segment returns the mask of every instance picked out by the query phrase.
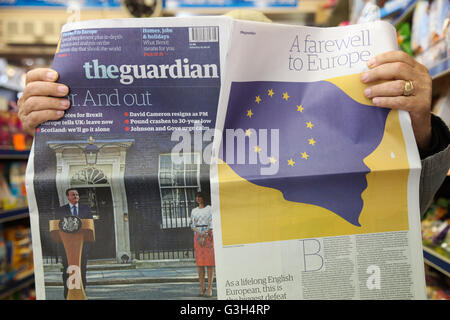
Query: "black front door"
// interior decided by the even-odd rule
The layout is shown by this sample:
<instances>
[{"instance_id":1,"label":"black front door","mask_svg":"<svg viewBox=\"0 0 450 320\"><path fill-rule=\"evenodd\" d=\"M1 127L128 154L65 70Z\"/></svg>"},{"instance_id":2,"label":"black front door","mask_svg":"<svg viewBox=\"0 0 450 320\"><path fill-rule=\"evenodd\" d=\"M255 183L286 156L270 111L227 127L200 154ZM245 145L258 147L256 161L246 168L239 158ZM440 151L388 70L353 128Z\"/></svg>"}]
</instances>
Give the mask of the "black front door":
<instances>
[{"instance_id":1,"label":"black front door","mask_svg":"<svg viewBox=\"0 0 450 320\"><path fill-rule=\"evenodd\" d=\"M91 246L89 253L89 260L102 259L115 259L116 253L115 236L114 212L111 191L110 187L93 187L89 188L77 188L80 195L80 202L84 204L89 205L94 216L95 234L95 241Z\"/></svg>"}]
</instances>

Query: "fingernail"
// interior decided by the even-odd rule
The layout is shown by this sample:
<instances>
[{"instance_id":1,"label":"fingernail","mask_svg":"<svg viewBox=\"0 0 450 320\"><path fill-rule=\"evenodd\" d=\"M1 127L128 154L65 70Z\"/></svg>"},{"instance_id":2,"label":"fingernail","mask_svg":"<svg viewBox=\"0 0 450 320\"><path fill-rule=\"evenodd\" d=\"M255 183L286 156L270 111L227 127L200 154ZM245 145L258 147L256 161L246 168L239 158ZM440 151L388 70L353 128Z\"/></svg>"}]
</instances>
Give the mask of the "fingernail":
<instances>
[{"instance_id":1,"label":"fingernail","mask_svg":"<svg viewBox=\"0 0 450 320\"><path fill-rule=\"evenodd\" d=\"M64 111L57 111L57 115L58 117L62 117L64 115Z\"/></svg>"},{"instance_id":2,"label":"fingernail","mask_svg":"<svg viewBox=\"0 0 450 320\"><path fill-rule=\"evenodd\" d=\"M68 107L70 102L68 101L70 100L64 100L66 99L62 100L61 101L61 106L64 107Z\"/></svg>"},{"instance_id":3,"label":"fingernail","mask_svg":"<svg viewBox=\"0 0 450 320\"><path fill-rule=\"evenodd\" d=\"M367 73L363 73L361 76L361 80L364 82L366 82L368 79L368 74Z\"/></svg>"},{"instance_id":4,"label":"fingernail","mask_svg":"<svg viewBox=\"0 0 450 320\"><path fill-rule=\"evenodd\" d=\"M57 87L58 92L62 93L66 93L67 91L67 87L62 85Z\"/></svg>"},{"instance_id":5,"label":"fingernail","mask_svg":"<svg viewBox=\"0 0 450 320\"><path fill-rule=\"evenodd\" d=\"M367 63L367 65L371 68L375 65L376 61L375 58L371 58Z\"/></svg>"},{"instance_id":6,"label":"fingernail","mask_svg":"<svg viewBox=\"0 0 450 320\"><path fill-rule=\"evenodd\" d=\"M379 105L380 101L380 99L378 98L373 98L372 101L374 105Z\"/></svg>"},{"instance_id":7,"label":"fingernail","mask_svg":"<svg viewBox=\"0 0 450 320\"><path fill-rule=\"evenodd\" d=\"M364 95L367 97L370 97L371 93L371 89L370 88L366 88L364 91Z\"/></svg>"},{"instance_id":8,"label":"fingernail","mask_svg":"<svg viewBox=\"0 0 450 320\"><path fill-rule=\"evenodd\" d=\"M46 76L48 80L52 81L56 80L57 76L57 73L52 71L51 72L47 72Z\"/></svg>"}]
</instances>

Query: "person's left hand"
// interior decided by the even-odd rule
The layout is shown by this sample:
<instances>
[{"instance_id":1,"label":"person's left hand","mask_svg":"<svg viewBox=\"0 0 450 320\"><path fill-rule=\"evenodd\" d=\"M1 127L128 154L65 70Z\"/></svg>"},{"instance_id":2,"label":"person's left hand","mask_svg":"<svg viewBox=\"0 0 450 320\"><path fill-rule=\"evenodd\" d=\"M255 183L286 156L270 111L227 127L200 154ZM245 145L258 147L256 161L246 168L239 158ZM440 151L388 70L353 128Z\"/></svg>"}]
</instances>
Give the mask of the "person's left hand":
<instances>
[{"instance_id":1,"label":"person's left hand","mask_svg":"<svg viewBox=\"0 0 450 320\"><path fill-rule=\"evenodd\" d=\"M368 61L369 71L363 73L361 77L362 82L369 85L381 80L387 80L387 81L367 87L364 92L366 97L372 99L373 104L380 107L405 110L409 112L416 141L419 149L427 148L431 140L431 107L432 81L427 68L418 62L412 57L406 53L401 51L392 51L380 54ZM407 80L411 80L414 88L412 95L408 96L404 96L404 88Z\"/></svg>"}]
</instances>

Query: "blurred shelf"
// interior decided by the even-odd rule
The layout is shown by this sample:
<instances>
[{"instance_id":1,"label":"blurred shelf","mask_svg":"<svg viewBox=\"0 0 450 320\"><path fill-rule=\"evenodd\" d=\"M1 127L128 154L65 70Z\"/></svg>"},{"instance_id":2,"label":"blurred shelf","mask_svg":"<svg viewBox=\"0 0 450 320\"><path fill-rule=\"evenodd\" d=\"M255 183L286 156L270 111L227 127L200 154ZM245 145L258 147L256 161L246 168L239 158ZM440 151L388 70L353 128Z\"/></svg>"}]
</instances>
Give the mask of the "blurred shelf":
<instances>
[{"instance_id":1,"label":"blurred shelf","mask_svg":"<svg viewBox=\"0 0 450 320\"><path fill-rule=\"evenodd\" d=\"M448 74L450 71L450 58L448 58L440 62L433 66L434 67L429 68L429 72L433 80L441 77Z\"/></svg>"},{"instance_id":2,"label":"blurred shelf","mask_svg":"<svg viewBox=\"0 0 450 320\"><path fill-rule=\"evenodd\" d=\"M23 207L25 208L19 208L11 210L4 211L0 211L0 223L17 220L24 218L29 217L29 211L27 207Z\"/></svg>"},{"instance_id":3,"label":"blurred shelf","mask_svg":"<svg viewBox=\"0 0 450 320\"><path fill-rule=\"evenodd\" d=\"M400 23L408 21L411 18L415 8L416 8L418 1L413 1L415 2L410 3L405 9L401 11L401 13L394 18L392 19L391 23L397 28Z\"/></svg>"},{"instance_id":4,"label":"blurred shelf","mask_svg":"<svg viewBox=\"0 0 450 320\"><path fill-rule=\"evenodd\" d=\"M0 288L0 300L3 299L7 298L13 294L17 291L27 287L33 284L34 282L34 273L33 271L29 271L20 279L7 284L1 287Z\"/></svg>"},{"instance_id":5,"label":"blurred shelf","mask_svg":"<svg viewBox=\"0 0 450 320\"><path fill-rule=\"evenodd\" d=\"M48 59L52 59L55 54L56 49L56 45L45 46L37 44L35 45L32 44L19 46L9 45L0 45L0 55L9 59L33 57L43 57Z\"/></svg>"},{"instance_id":6,"label":"blurred shelf","mask_svg":"<svg viewBox=\"0 0 450 320\"><path fill-rule=\"evenodd\" d=\"M0 149L0 160L10 159L13 160L24 160L28 159L30 151L28 150L21 151L10 149Z\"/></svg>"},{"instance_id":7,"label":"blurred shelf","mask_svg":"<svg viewBox=\"0 0 450 320\"><path fill-rule=\"evenodd\" d=\"M218 6L198 6L194 5L190 6L166 7L163 10L164 15L176 15L182 13L187 13L195 15L220 15L236 9L243 10L252 10L259 11L265 14L279 14L302 13L316 13L318 6L322 4L324 0L300 0L297 6L288 5L272 6Z\"/></svg>"},{"instance_id":8,"label":"blurred shelf","mask_svg":"<svg viewBox=\"0 0 450 320\"><path fill-rule=\"evenodd\" d=\"M429 247L423 246L423 250L424 258L425 263L429 265L438 270L447 276L450 277L450 260L443 256L438 253Z\"/></svg>"},{"instance_id":9,"label":"blurred shelf","mask_svg":"<svg viewBox=\"0 0 450 320\"><path fill-rule=\"evenodd\" d=\"M328 2L325 0L321 1L316 7L315 20L314 25L322 27L333 27L338 26L341 22L349 20L350 13L349 5L348 1L337 1L333 7L327 7L323 6ZM299 6L303 1L301 0Z\"/></svg>"},{"instance_id":10,"label":"blurred shelf","mask_svg":"<svg viewBox=\"0 0 450 320\"><path fill-rule=\"evenodd\" d=\"M7 83L2 83L4 84L0 84L0 88L6 89L14 91L16 91L20 92L24 90L25 89L21 86L13 84Z\"/></svg>"}]
</instances>

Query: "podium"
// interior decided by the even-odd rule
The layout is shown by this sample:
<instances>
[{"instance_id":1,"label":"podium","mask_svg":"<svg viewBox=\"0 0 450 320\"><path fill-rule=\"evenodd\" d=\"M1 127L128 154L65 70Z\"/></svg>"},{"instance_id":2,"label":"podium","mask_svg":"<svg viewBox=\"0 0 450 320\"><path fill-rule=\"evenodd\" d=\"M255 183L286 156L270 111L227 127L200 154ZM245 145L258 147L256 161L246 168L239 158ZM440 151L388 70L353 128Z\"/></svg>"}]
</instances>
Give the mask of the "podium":
<instances>
[{"instance_id":1,"label":"podium","mask_svg":"<svg viewBox=\"0 0 450 320\"><path fill-rule=\"evenodd\" d=\"M68 233L61 230L59 226L60 220L50 220L50 234L52 239L56 242L62 242L64 246L67 258L68 266L77 266L79 271L81 268L81 256L84 242L95 242L95 232L93 219L81 219L82 225L80 229L73 233ZM80 273L80 277L77 282L79 284L78 288L72 288L68 284L68 289L67 300L88 300L83 285ZM67 272L67 270L63 270L63 272Z\"/></svg>"}]
</instances>

